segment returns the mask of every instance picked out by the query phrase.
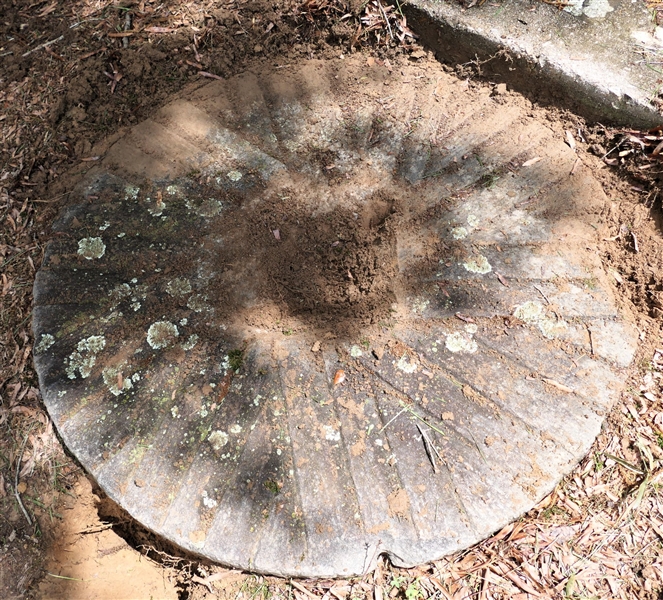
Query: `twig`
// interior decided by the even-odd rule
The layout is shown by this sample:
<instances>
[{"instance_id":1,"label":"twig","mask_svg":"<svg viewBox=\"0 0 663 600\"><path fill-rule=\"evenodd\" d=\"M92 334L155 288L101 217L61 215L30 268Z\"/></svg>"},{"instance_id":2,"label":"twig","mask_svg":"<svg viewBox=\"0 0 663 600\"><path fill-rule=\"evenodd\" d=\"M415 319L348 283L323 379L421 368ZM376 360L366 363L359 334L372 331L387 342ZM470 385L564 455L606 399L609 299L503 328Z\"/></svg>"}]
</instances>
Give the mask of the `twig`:
<instances>
[{"instance_id":1,"label":"twig","mask_svg":"<svg viewBox=\"0 0 663 600\"><path fill-rule=\"evenodd\" d=\"M50 41L44 43L38 46L33 49L26 52L22 55L22 57L26 57L31 54L41 49L46 48L51 45L55 43L64 39L64 35L62 35L57 38Z\"/></svg>"},{"instance_id":2,"label":"twig","mask_svg":"<svg viewBox=\"0 0 663 600\"><path fill-rule=\"evenodd\" d=\"M551 303L546 295L537 285L533 285L534 289L536 289L541 295L549 306Z\"/></svg>"},{"instance_id":3,"label":"twig","mask_svg":"<svg viewBox=\"0 0 663 600\"><path fill-rule=\"evenodd\" d=\"M21 500L20 494L18 491L18 483L20 468L25 448L28 438L28 434L26 434L17 463L15 474L15 478L14 493L18 503L29 525L32 526L33 524L31 519Z\"/></svg>"},{"instance_id":4,"label":"twig","mask_svg":"<svg viewBox=\"0 0 663 600\"><path fill-rule=\"evenodd\" d=\"M434 450L439 459L439 454L432 444L431 444L421 426L417 422L415 424L421 435L426 453L431 463L434 473L437 474L437 467L433 453L430 449Z\"/></svg>"},{"instance_id":5,"label":"twig","mask_svg":"<svg viewBox=\"0 0 663 600\"><path fill-rule=\"evenodd\" d=\"M636 235L633 231L631 231L631 235L633 240L634 249L635 253L639 253L639 246L638 241Z\"/></svg>"},{"instance_id":6,"label":"twig","mask_svg":"<svg viewBox=\"0 0 663 600\"><path fill-rule=\"evenodd\" d=\"M204 71L199 71L198 75L205 77L214 79L222 81L224 80L223 77Z\"/></svg>"},{"instance_id":7,"label":"twig","mask_svg":"<svg viewBox=\"0 0 663 600\"><path fill-rule=\"evenodd\" d=\"M390 37L393 41L394 38L392 30L390 26L389 20L387 15L384 9L381 4L380 0L377 0L377 3L380 10L382 14L388 29Z\"/></svg>"},{"instance_id":8,"label":"twig","mask_svg":"<svg viewBox=\"0 0 663 600\"><path fill-rule=\"evenodd\" d=\"M399 412L391 419L379 430L378 434L383 432L390 424L404 412L408 409L404 408Z\"/></svg>"}]
</instances>

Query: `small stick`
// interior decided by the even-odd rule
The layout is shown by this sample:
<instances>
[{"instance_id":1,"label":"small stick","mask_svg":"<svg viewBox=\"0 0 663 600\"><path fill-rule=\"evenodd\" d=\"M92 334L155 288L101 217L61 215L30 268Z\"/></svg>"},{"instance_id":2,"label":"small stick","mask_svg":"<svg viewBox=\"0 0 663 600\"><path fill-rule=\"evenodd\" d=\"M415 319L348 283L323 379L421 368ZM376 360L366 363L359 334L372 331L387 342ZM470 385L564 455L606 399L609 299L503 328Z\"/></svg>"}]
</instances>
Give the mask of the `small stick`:
<instances>
[{"instance_id":1,"label":"small stick","mask_svg":"<svg viewBox=\"0 0 663 600\"><path fill-rule=\"evenodd\" d=\"M633 231L631 231L631 235L633 240L634 249L635 253L639 253L639 246L638 241L636 235Z\"/></svg>"},{"instance_id":2,"label":"small stick","mask_svg":"<svg viewBox=\"0 0 663 600\"><path fill-rule=\"evenodd\" d=\"M421 435L424 443L424 447L427 455L431 463L434 473L437 474L437 468L434 456L431 450L431 445L425 434L423 430L417 422L415 424Z\"/></svg>"},{"instance_id":3,"label":"small stick","mask_svg":"<svg viewBox=\"0 0 663 600\"><path fill-rule=\"evenodd\" d=\"M14 493L18 503L29 525L32 526L33 524L31 519L29 515L22 502L20 495L18 491L18 483L20 468L26 444L28 439L28 435L26 435L23 442L21 450L16 467L15 478Z\"/></svg>"},{"instance_id":4,"label":"small stick","mask_svg":"<svg viewBox=\"0 0 663 600\"><path fill-rule=\"evenodd\" d=\"M33 49L26 52L22 55L22 57L26 57L34 52L47 47L55 43L64 39L64 35L62 35L57 38L39 45Z\"/></svg>"},{"instance_id":5,"label":"small stick","mask_svg":"<svg viewBox=\"0 0 663 600\"><path fill-rule=\"evenodd\" d=\"M537 285L533 285L534 288L539 292L549 306L551 303L550 301L545 294Z\"/></svg>"},{"instance_id":6,"label":"small stick","mask_svg":"<svg viewBox=\"0 0 663 600\"><path fill-rule=\"evenodd\" d=\"M404 408L399 412L391 419L379 430L378 434L381 433L396 419L404 412L408 409Z\"/></svg>"}]
</instances>

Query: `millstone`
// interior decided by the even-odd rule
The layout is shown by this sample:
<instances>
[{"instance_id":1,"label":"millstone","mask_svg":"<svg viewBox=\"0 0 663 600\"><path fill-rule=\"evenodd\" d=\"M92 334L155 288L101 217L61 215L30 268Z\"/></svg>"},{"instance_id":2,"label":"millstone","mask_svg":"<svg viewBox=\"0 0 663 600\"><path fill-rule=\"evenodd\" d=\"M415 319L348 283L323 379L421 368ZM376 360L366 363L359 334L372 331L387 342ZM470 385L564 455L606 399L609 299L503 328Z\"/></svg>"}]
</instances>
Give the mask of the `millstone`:
<instances>
[{"instance_id":1,"label":"millstone","mask_svg":"<svg viewBox=\"0 0 663 600\"><path fill-rule=\"evenodd\" d=\"M530 509L587 453L620 387L620 371L630 363L637 340L632 327L620 316L595 249L605 196L570 148L521 99L458 81L432 62L391 66L355 57L261 70L203 86L173 101L120 139L76 187L56 224L35 284L35 360L46 405L66 444L107 494L145 526L186 549L232 567L291 576L345 576L367 572L384 553L397 565L412 566L471 545Z\"/></svg>"}]
</instances>

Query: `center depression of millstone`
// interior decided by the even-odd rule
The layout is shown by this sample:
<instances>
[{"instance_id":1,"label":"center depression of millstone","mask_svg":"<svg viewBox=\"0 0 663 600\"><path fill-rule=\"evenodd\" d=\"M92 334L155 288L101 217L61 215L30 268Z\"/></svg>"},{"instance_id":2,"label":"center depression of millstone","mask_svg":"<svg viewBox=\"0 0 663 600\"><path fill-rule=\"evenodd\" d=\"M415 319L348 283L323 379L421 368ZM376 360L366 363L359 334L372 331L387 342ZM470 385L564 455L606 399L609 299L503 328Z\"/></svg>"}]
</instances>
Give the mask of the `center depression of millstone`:
<instances>
[{"instance_id":1,"label":"center depression of millstone","mask_svg":"<svg viewBox=\"0 0 663 600\"><path fill-rule=\"evenodd\" d=\"M209 236L222 240L214 267L217 276L212 281L209 292L214 299L221 318L266 326L265 315L271 315L277 321L293 316L309 328L320 330L332 328L336 334L348 335L359 326L375 323L387 317L396 298L394 287L398 270L395 241L399 218L394 200L376 195L354 205L341 201L330 209L311 214L315 207L311 201L302 202L296 190L286 189L256 202L229 208Z\"/></svg>"}]
</instances>

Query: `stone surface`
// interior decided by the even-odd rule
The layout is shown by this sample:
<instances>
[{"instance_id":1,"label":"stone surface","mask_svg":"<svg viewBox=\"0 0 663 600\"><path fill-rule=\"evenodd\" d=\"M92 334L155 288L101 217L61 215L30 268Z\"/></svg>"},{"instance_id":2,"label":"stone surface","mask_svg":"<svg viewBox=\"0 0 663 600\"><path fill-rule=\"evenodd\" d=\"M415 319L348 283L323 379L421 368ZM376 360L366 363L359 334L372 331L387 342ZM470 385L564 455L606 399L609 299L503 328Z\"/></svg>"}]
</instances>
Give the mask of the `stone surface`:
<instances>
[{"instance_id":1,"label":"stone surface","mask_svg":"<svg viewBox=\"0 0 663 600\"><path fill-rule=\"evenodd\" d=\"M405 8L409 25L420 37L420 41L434 50L441 61L449 63L475 63L484 75L545 103L569 108L591 120L642 128L660 126L660 75L658 66L663 55L663 45L645 3L625 0L580 0L567 3L565 10L543 3L518 0L498 3L488 2L466 9L454 0L411 0Z\"/></svg>"},{"instance_id":2,"label":"stone surface","mask_svg":"<svg viewBox=\"0 0 663 600\"><path fill-rule=\"evenodd\" d=\"M434 62L385 66L357 57L261 71L204 86L174 101L128 133L79 182L58 221L35 284L35 361L46 405L66 444L112 499L149 528L189 550L234 567L284 575L332 577L365 573L383 552L397 565L412 566L473 544L531 508L586 454L620 388L620 369L631 362L637 337L618 311L594 248L605 196L570 148L519 98L504 99L449 76Z\"/></svg>"}]
</instances>

